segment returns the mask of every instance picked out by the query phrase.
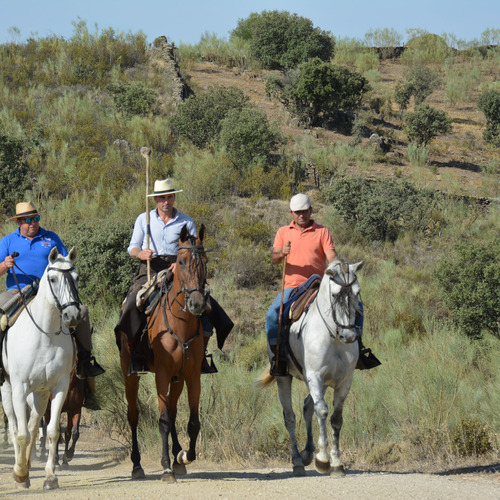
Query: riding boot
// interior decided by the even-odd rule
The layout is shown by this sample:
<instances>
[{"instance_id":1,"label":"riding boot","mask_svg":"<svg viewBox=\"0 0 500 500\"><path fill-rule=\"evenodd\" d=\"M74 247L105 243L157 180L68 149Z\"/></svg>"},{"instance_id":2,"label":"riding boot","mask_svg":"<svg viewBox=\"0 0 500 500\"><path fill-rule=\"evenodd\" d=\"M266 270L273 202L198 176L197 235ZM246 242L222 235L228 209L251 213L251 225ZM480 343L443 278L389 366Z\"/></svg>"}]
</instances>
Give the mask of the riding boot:
<instances>
[{"instance_id":1,"label":"riding boot","mask_svg":"<svg viewBox=\"0 0 500 500\"><path fill-rule=\"evenodd\" d=\"M100 366L92 355L90 351L83 350L79 350L77 354L77 366L76 371L77 377L83 380L89 377L95 377L105 373L105 370Z\"/></svg>"},{"instance_id":2,"label":"riding boot","mask_svg":"<svg viewBox=\"0 0 500 500\"><path fill-rule=\"evenodd\" d=\"M84 381L84 398L83 407L95 411L101 410L100 405L96 396L95 385L95 378L86 378Z\"/></svg>"},{"instance_id":3,"label":"riding boot","mask_svg":"<svg viewBox=\"0 0 500 500\"><path fill-rule=\"evenodd\" d=\"M202 366L201 373L204 374L209 374L218 373L218 371L214 363L212 354L208 354L207 347L210 337L206 336L204 336L204 340L205 352L204 357L202 362Z\"/></svg>"},{"instance_id":4,"label":"riding boot","mask_svg":"<svg viewBox=\"0 0 500 500\"><path fill-rule=\"evenodd\" d=\"M128 373L129 376L139 376L147 374L149 371L146 359L142 351L141 347L140 334L136 334L136 335L133 339L128 341L130 353L130 361Z\"/></svg>"},{"instance_id":5,"label":"riding boot","mask_svg":"<svg viewBox=\"0 0 500 500\"><path fill-rule=\"evenodd\" d=\"M359 356L357 364L355 368L361 370L372 369L382 364L371 351L369 348L365 348L362 342L361 336L358 336Z\"/></svg>"},{"instance_id":6,"label":"riding boot","mask_svg":"<svg viewBox=\"0 0 500 500\"><path fill-rule=\"evenodd\" d=\"M284 343L281 343L278 351L278 345L270 345L270 349L272 353L271 365L270 374L275 377L280 376L288 376L287 365L287 359L285 347Z\"/></svg>"}]
</instances>

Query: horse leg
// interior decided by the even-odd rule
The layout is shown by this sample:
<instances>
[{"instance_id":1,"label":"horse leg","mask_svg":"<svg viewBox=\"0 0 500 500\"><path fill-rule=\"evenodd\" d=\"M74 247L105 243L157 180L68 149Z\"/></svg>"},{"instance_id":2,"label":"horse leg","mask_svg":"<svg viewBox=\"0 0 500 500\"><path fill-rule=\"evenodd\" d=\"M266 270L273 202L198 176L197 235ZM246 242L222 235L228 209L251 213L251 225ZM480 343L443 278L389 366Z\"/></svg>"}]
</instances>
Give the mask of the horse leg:
<instances>
[{"instance_id":1,"label":"horse leg","mask_svg":"<svg viewBox=\"0 0 500 500\"><path fill-rule=\"evenodd\" d=\"M141 465L141 457L137 437L138 415L138 406L137 402L138 398L139 380L140 376L128 376L128 372L130 360L130 353L126 336L123 332L121 335L121 344L120 355L121 367L125 383L125 393L128 407L127 416L128 422L131 429L132 444L131 459L133 463L133 467L131 475L132 479L142 479L146 476Z\"/></svg>"},{"instance_id":2,"label":"horse leg","mask_svg":"<svg viewBox=\"0 0 500 500\"><path fill-rule=\"evenodd\" d=\"M27 450L28 464L28 468L31 468L31 459L34 453L37 434L41 418L47 405L49 394L47 393L31 393L28 398L29 406L31 411L28 426L29 434L30 438Z\"/></svg>"},{"instance_id":3,"label":"horse leg","mask_svg":"<svg viewBox=\"0 0 500 500\"><path fill-rule=\"evenodd\" d=\"M315 459L315 467L317 471L322 474L330 473L330 458L327 452L328 440L326 424L326 420L328 415L328 407L324 399L324 390L322 386L322 381L316 376L312 377L307 377L310 394L314 402L314 408L317 418L319 426L318 449Z\"/></svg>"},{"instance_id":4,"label":"horse leg","mask_svg":"<svg viewBox=\"0 0 500 500\"><path fill-rule=\"evenodd\" d=\"M309 394L304 400L303 411L304 419L306 424L307 438L306 444L304 450L300 453L304 466L310 465L314 456L315 447L313 434L312 423L312 418L314 411L314 404L312 399Z\"/></svg>"},{"instance_id":5,"label":"horse leg","mask_svg":"<svg viewBox=\"0 0 500 500\"><path fill-rule=\"evenodd\" d=\"M29 434L27 422L27 394L23 391L22 387L16 387L15 390L11 386L12 406L16 422L15 431L15 435L13 436L17 453L14 468L14 478L19 488L30 488L27 452L27 448L29 443ZM9 415L9 422L12 420ZM7 382L4 382L3 388Z\"/></svg>"},{"instance_id":6,"label":"horse leg","mask_svg":"<svg viewBox=\"0 0 500 500\"><path fill-rule=\"evenodd\" d=\"M296 418L293 410L291 389L292 385L292 379L291 375L286 377L277 377L278 393L283 410L283 415L286 428L289 434L292 451L293 476L305 476L305 471L304 464L300 453L299 453L296 436Z\"/></svg>"},{"instance_id":7,"label":"horse leg","mask_svg":"<svg viewBox=\"0 0 500 500\"><path fill-rule=\"evenodd\" d=\"M74 455L76 444L79 438L79 428L81 416L81 412L73 413L75 412L68 412L67 427L65 433L65 450L63 458L62 467L67 468L69 463L72 459Z\"/></svg>"},{"instance_id":8,"label":"horse leg","mask_svg":"<svg viewBox=\"0 0 500 500\"><path fill-rule=\"evenodd\" d=\"M196 459L196 441L200 431L199 408L199 402L201 391L201 381L200 376L195 376L187 383L188 393L188 399L190 410L190 417L188 423L188 434L190 438L190 443L187 451L182 451L177 454L177 461L181 464L187 465Z\"/></svg>"},{"instance_id":9,"label":"horse leg","mask_svg":"<svg viewBox=\"0 0 500 500\"><path fill-rule=\"evenodd\" d=\"M64 388L61 390L54 391L51 403L51 416L47 426L48 456L45 468L46 476L44 483L44 489L54 489L59 487L57 478L55 475L55 465L60 433L60 419L62 407L66 397L69 380L64 383L61 381L60 387Z\"/></svg>"},{"instance_id":10,"label":"horse leg","mask_svg":"<svg viewBox=\"0 0 500 500\"><path fill-rule=\"evenodd\" d=\"M334 407L330 422L333 431L332 444L332 448L330 453L332 470L332 475L336 475L341 476L345 475L344 465L341 460L339 445L340 432L343 424L343 406L350 389L351 383L347 383L343 388L335 388L333 405Z\"/></svg>"}]
</instances>

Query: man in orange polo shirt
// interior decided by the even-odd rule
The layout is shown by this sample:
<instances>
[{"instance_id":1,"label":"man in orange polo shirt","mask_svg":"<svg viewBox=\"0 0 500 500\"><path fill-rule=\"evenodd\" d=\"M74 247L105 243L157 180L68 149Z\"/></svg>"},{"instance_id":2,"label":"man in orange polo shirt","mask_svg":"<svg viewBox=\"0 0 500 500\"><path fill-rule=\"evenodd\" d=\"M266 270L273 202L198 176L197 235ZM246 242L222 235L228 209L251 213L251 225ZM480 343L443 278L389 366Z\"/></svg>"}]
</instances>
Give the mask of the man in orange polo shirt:
<instances>
[{"instance_id":1,"label":"man in orange polo shirt","mask_svg":"<svg viewBox=\"0 0 500 500\"><path fill-rule=\"evenodd\" d=\"M323 276L325 269L333 260L336 256L335 246L328 228L316 223L311 217L313 210L308 196L300 193L291 198L290 205L291 223L278 229L271 254L271 264L278 264L287 256L283 298L285 304L295 288L303 283L313 275ZM266 318L266 330L269 346L272 353L271 372L272 376L287 376L287 371L285 350L280 342L279 356L280 361L276 367L277 335L279 324L279 315L281 303L281 292L268 310ZM360 361L357 368L363 369L372 368L381 363L369 351L362 349L361 338L358 336L360 347ZM362 311L356 322L360 330L360 336L362 329Z\"/></svg>"}]
</instances>

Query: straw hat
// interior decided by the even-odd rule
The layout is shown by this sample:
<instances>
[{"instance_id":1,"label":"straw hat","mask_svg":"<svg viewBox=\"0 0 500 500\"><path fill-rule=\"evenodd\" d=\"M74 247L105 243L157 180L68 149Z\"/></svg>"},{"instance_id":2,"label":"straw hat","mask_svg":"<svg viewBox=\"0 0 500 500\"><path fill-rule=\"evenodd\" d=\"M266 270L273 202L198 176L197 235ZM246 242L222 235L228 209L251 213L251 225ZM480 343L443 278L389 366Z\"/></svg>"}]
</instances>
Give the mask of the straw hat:
<instances>
[{"instance_id":1,"label":"straw hat","mask_svg":"<svg viewBox=\"0 0 500 500\"><path fill-rule=\"evenodd\" d=\"M175 189L173 184L172 179L167 178L167 179L155 181L153 193L149 194L149 197L175 193L182 192L182 190Z\"/></svg>"},{"instance_id":2,"label":"straw hat","mask_svg":"<svg viewBox=\"0 0 500 500\"><path fill-rule=\"evenodd\" d=\"M16 215L11 217L10 216L10 220L17 220L17 219L31 216L38 215L38 211L37 210L31 201L29 202L21 202L16 205Z\"/></svg>"}]
</instances>

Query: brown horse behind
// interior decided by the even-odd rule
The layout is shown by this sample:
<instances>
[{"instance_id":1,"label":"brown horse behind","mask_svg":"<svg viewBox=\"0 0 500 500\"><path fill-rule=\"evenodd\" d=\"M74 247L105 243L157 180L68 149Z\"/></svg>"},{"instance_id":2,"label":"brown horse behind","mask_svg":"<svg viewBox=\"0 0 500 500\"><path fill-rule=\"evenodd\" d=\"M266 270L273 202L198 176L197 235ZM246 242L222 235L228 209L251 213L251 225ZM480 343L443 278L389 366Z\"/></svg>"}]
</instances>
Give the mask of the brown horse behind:
<instances>
[{"instance_id":1,"label":"brown horse behind","mask_svg":"<svg viewBox=\"0 0 500 500\"><path fill-rule=\"evenodd\" d=\"M162 481L175 482L175 474L181 475L186 473L185 465L196 459L196 441L200 430L199 409L201 368L204 355L203 333L200 318L207 305L207 292L205 291L207 258L202 244L206 230L202 224L197 239L189 235L186 226L181 230L177 258L174 268L172 285L164 294L148 320L148 337L154 359L149 364L149 368L155 375L160 417L159 426L162 442ZM132 478L136 479L144 477L137 437L139 376L128 376L130 353L125 334L121 334L121 365L125 380L125 389L128 406L128 419L132 434L132 448L131 459L133 463ZM184 382L187 386L190 415L188 424L189 448L184 451L179 443L175 426L178 399L184 387ZM171 467L168 441L171 433L172 439L173 466Z\"/></svg>"}]
</instances>

